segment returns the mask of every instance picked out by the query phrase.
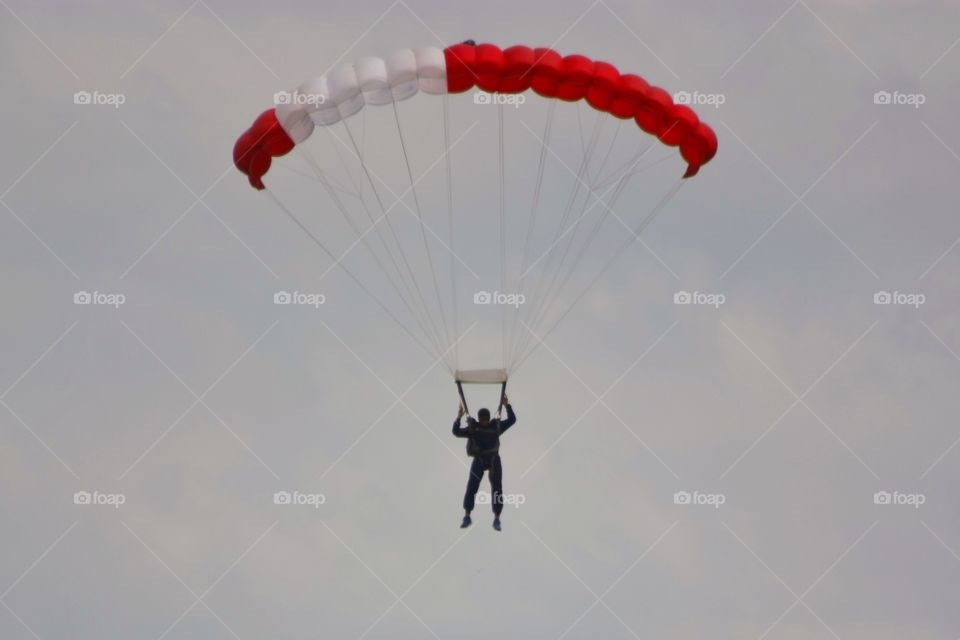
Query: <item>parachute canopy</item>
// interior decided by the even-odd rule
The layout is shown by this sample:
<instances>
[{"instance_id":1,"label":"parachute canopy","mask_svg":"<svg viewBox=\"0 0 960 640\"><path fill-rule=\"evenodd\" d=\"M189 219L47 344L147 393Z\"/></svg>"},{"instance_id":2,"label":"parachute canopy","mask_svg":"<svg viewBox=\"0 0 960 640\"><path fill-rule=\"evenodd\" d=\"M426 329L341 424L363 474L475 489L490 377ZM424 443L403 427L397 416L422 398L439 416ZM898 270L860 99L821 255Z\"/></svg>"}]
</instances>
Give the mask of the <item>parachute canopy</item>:
<instances>
[{"instance_id":1,"label":"parachute canopy","mask_svg":"<svg viewBox=\"0 0 960 640\"><path fill-rule=\"evenodd\" d=\"M236 142L232 159L254 188L267 192L277 206L420 346L445 366L458 383L501 384L520 366L673 197L717 152L717 137L689 106L675 103L667 91L601 60L520 45L505 48L470 41L445 48L421 47L339 64L290 91L274 95L275 107L262 112ZM488 313L499 317L500 362L490 362L490 333L479 335L485 347L469 358L470 370L460 366L465 323ZM264 182L274 160L293 151L308 165L304 173L277 161L284 171ZM305 175L322 188L296 200ZM628 191L628 182L639 175L648 181L640 192ZM351 266L362 250L373 265L359 269ZM618 213L613 209L624 192L630 205ZM475 288L465 296L458 291L464 279ZM457 130L457 114L474 123ZM462 223L473 225L466 233L454 231ZM455 95L472 92L473 100Z\"/></svg>"},{"instance_id":2,"label":"parachute canopy","mask_svg":"<svg viewBox=\"0 0 960 640\"><path fill-rule=\"evenodd\" d=\"M311 136L315 126L329 126L360 111L366 105L381 105L409 98L419 91L431 94L461 93L475 87L489 93L516 94L531 90L542 97L570 101L584 100L593 108L621 119L632 119L644 131L658 138L663 144L678 147L688 166L684 177L692 177L717 151L717 136L687 105L675 104L670 94L632 73L621 74L614 65L576 54L563 56L549 48L532 49L521 44L503 50L492 44L461 43L442 50L430 46L398 51L386 58L366 57L353 64L343 64L300 85L285 102L262 113L234 145L234 163L256 189L265 189L262 179L270 167L273 157L283 156Z\"/></svg>"}]
</instances>

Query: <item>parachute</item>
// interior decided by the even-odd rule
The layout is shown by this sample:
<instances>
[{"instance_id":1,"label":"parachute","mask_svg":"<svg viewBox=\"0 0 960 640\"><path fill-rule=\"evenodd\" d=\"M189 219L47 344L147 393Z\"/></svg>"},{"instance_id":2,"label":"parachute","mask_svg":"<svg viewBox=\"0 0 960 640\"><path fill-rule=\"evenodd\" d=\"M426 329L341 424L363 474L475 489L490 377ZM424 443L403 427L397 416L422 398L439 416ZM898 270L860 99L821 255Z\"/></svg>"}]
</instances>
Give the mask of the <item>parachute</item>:
<instances>
[{"instance_id":1,"label":"parachute","mask_svg":"<svg viewBox=\"0 0 960 640\"><path fill-rule=\"evenodd\" d=\"M275 204L418 345L448 368L463 398L462 383L506 385L507 378L525 361L679 190L717 152L717 136L688 105L675 103L669 92L603 61L527 46L500 47L468 41L445 48L421 47L339 64L290 91L275 94L275 107L264 111L235 142L233 162L256 190L266 190ZM464 320L491 308L499 315L500 361L491 362L489 345L468 360L474 369L460 368ZM630 201L645 214L629 225L613 208L634 177L656 174ZM297 149L308 169L289 167L281 187L268 189L264 180L275 160ZM299 207L291 205L294 178L306 176L323 188L321 197L300 197ZM349 268L344 259L362 245L376 269ZM469 243L455 229L466 220L495 227L491 233L471 229ZM464 109L477 120L458 134L453 125L455 109ZM337 251L332 245L334 209L343 217L336 231L351 239ZM681 179L664 174L667 160L685 166ZM464 297L459 286L469 277L482 289ZM499 271L485 280L478 264ZM593 126L584 126L584 111L593 116ZM377 271L379 283L372 283L369 271ZM460 96L473 90L473 101ZM489 280L500 284L492 294Z\"/></svg>"}]
</instances>

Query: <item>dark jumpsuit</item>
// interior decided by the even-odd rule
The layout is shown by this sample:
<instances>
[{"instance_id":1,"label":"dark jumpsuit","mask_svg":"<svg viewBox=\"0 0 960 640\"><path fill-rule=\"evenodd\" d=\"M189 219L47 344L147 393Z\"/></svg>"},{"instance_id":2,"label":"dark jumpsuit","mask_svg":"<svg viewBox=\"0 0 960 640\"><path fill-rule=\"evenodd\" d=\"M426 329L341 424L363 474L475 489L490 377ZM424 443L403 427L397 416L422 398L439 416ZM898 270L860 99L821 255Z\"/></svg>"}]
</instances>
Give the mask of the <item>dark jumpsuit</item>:
<instances>
[{"instance_id":1,"label":"dark jumpsuit","mask_svg":"<svg viewBox=\"0 0 960 640\"><path fill-rule=\"evenodd\" d=\"M499 516L503 509L502 488L502 463L499 454L499 436L516 423L516 416L510 404L504 406L507 412L507 420L491 419L486 428L471 420L470 426L461 427L459 417L453 424L452 434L460 438L472 438L477 446L478 454L473 458L463 503L464 510L468 512L474 510L476 494L480 486L484 471L488 471L492 492L492 508L495 515Z\"/></svg>"}]
</instances>

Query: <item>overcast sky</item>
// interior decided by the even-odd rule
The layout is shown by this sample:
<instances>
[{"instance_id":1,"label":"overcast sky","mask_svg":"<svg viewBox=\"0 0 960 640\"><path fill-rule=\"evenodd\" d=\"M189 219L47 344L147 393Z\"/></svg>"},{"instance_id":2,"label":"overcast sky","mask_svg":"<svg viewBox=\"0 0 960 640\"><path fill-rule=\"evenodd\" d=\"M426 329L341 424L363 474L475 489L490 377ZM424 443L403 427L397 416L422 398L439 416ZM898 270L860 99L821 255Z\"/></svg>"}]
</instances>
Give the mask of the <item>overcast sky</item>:
<instances>
[{"instance_id":1,"label":"overcast sky","mask_svg":"<svg viewBox=\"0 0 960 640\"><path fill-rule=\"evenodd\" d=\"M960 550L958 393L960 378L960 228L956 198L960 166L960 5L949 1L511 2L110 2L0 0L0 128L0 291L4 307L0 372L0 550L0 638L21 639L412 638L720 638L921 640L960 637ZM719 153L676 196L559 323L515 372L508 387L520 421L502 440L507 505L502 534L490 528L489 505L478 504L472 529L458 529L469 460L449 429L459 401L449 372L232 166L232 143L275 96L338 63L415 46L443 46L466 38L583 53L710 103L694 107L719 135ZM473 305L474 292L499 289L498 112L465 96L449 97L454 185L456 242L448 246L441 98L421 95L397 106L421 200L414 202L391 107L370 108L351 121L378 192L352 157L344 125L314 133L303 154L279 159L266 178L268 186L379 300L425 341L363 243L358 243L306 160L313 157L357 217L402 198L387 216L413 257L425 295L433 292L415 208L421 205L446 304L457 298L462 346L454 367L502 366L500 309ZM547 102L528 93L525 105L504 107L506 255L516 278L537 170ZM662 161L630 182L561 299L572 301L683 170L674 150L657 146L648 159ZM541 221L560 219L595 122L591 109L559 105L547 155ZM630 124L604 123L600 134L631 152L648 137ZM282 291L323 295L321 306L273 304ZM495 389L470 387L471 410L496 401ZM315 504L274 504L277 492L288 492ZM674 304L684 291L719 304ZM448 292L452 248L458 293ZM570 215L584 212L585 188ZM77 91L101 104L76 104Z\"/></svg>"}]
</instances>

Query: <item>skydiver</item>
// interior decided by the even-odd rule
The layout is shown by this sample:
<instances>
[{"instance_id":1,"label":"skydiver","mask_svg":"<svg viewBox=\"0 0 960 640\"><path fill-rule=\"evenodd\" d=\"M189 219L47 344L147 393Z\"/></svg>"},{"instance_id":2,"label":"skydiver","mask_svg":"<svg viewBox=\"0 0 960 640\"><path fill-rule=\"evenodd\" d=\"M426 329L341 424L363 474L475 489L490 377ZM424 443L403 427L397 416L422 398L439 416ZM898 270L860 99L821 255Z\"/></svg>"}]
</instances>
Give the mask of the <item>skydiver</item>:
<instances>
[{"instance_id":1,"label":"skydiver","mask_svg":"<svg viewBox=\"0 0 960 640\"><path fill-rule=\"evenodd\" d=\"M467 448L468 455L473 458L463 503L465 513L460 528L466 528L472 524L471 513L475 504L475 496L480 486L484 471L489 471L489 477L492 493L492 508L494 515L493 528L497 531L501 531L500 517L503 507L502 478L502 462L499 454L500 436L516 423L516 416L505 393L502 397L502 403L508 413L505 421L498 418L491 420L489 410L485 408L478 410L477 421L468 416L466 427L461 427L460 422L465 413L464 406L460 406L452 431L455 437L468 439Z\"/></svg>"}]
</instances>

